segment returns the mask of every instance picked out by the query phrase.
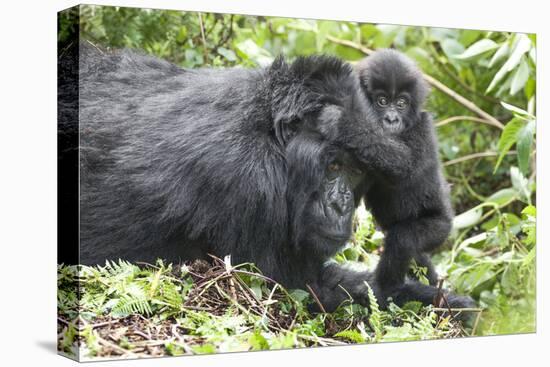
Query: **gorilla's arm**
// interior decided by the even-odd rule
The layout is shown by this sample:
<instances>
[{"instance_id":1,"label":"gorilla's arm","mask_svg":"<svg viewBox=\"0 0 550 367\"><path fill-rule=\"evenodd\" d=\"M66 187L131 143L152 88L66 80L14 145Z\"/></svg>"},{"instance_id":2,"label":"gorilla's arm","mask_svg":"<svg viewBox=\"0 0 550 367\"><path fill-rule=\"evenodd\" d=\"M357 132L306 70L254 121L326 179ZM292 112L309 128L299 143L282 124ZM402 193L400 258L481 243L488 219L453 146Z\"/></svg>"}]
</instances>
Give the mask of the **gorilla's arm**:
<instances>
[{"instance_id":1,"label":"gorilla's arm","mask_svg":"<svg viewBox=\"0 0 550 367\"><path fill-rule=\"evenodd\" d=\"M377 135L376 140L371 137L367 143L362 142L363 147L355 149L357 155L361 162L365 164L370 170L376 172L392 182L397 182L408 177L415 172L413 170L415 158L412 150L404 143L390 137Z\"/></svg>"},{"instance_id":2,"label":"gorilla's arm","mask_svg":"<svg viewBox=\"0 0 550 367\"><path fill-rule=\"evenodd\" d=\"M398 183L404 180L408 180L414 176L420 176L428 169L438 163L436 144L432 124L432 119L429 113L421 112L419 121L414 129L408 130L399 135L395 136L385 133L373 123L369 123L362 127L361 133L349 134L345 145L354 151L359 160L371 171L376 173L391 183Z\"/></svg>"}]
</instances>

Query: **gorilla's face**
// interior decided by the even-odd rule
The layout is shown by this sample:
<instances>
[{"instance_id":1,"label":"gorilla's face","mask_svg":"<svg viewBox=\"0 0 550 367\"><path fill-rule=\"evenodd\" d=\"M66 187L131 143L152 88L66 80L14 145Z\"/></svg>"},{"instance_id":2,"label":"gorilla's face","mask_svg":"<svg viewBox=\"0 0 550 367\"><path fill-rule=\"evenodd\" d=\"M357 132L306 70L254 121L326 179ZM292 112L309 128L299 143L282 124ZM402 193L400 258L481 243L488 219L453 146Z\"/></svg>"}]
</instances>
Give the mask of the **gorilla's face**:
<instances>
[{"instance_id":1,"label":"gorilla's face","mask_svg":"<svg viewBox=\"0 0 550 367\"><path fill-rule=\"evenodd\" d=\"M335 251L347 241L352 236L352 224L355 205L354 190L361 181L363 173L356 166L348 154L341 152L330 158L325 170L325 175L318 190L314 191L311 195L303 217L303 225L310 229L310 233L305 235L302 242L315 242L318 246L331 252Z\"/></svg>"},{"instance_id":2,"label":"gorilla's face","mask_svg":"<svg viewBox=\"0 0 550 367\"><path fill-rule=\"evenodd\" d=\"M364 174L359 170L359 166L352 156L343 150L324 142L314 135L309 136L305 134L296 136L287 147L287 159L289 166L289 186L287 192L291 222L291 234L293 241L300 249L317 256L329 257L335 254L352 235L352 224L355 205L354 190L364 178Z\"/></svg>"},{"instance_id":3,"label":"gorilla's face","mask_svg":"<svg viewBox=\"0 0 550 367\"><path fill-rule=\"evenodd\" d=\"M361 87L370 103L375 114L376 120L380 123L384 130L390 133L399 133L413 126L419 120L419 114L429 89L420 69L412 60L397 51L388 49L379 51L360 62L357 66Z\"/></svg>"},{"instance_id":4,"label":"gorilla's face","mask_svg":"<svg viewBox=\"0 0 550 367\"><path fill-rule=\"evenodd\" d=\"M414 119L411 115L411 95L406 91L397 91L390 89L381 89L374 92L372 97L374 104L374 108L377 114L377 119L384 129L385 130L391 133L398 133L403 131Z\"/></svg>"}]
</instances>

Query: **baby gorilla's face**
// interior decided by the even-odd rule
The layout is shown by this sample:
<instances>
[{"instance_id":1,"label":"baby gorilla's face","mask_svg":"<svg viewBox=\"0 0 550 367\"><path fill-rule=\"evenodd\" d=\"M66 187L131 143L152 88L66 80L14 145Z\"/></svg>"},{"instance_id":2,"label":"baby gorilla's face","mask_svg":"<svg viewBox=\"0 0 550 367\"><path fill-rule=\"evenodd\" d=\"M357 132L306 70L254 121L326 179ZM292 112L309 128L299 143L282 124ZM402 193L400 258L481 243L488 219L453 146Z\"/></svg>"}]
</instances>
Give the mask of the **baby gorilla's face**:
<instances>
[{"instance_id":1,"label":"baby gorilla's face","mask_svg":"<svg viewBox=\"0 0 550 367\"><path fill-rule=\"evenodd\" d=\"M421 71L413 61L403 54L390 49L378 51L366 58L357 65L357 71L359 75L361 88L369 101L378 123L389 133L399 133L413 126L419 120L419 114L429 89Z\"/></svg>"},{"instance_id":2,"label":"baby gorilla's face","mask_svg":"<svg viewBox=\"0 0 550 367\"><path fill-rule=\"evenodd\" d=\"M375 109L377 115L377 119L385 130L390 133L400 133L407 127L414 118L411 114L411 98L409 93L405 91L397 91L389 89L384 89L380 90L376 90L373 94L374 109Z\"/></svg>"}]
</instances>

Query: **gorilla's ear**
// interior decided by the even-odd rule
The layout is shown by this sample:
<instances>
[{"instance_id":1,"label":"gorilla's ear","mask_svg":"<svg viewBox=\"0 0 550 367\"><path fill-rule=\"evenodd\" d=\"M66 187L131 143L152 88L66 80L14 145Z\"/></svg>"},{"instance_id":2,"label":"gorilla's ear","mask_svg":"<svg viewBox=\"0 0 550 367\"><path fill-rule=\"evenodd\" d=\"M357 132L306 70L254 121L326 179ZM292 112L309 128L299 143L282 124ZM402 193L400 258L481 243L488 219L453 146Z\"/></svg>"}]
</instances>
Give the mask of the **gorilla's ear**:
<instances>
[{"instance_id":1,"label":"gorilla's ear","mask_svg":"<svg viewBox=\"0 0 550 367\"><path fill-rule=\"evenodd\" d=\"M282 146L286 146L291 139L295 136L299 128L301 120L298 116L290 119L276 116L274 120L274 132L278 143Z\"/></svg>"},{"instance_id":2,"label":"gorilla's ear","mask_svg":"<svg viewBox=\"0 0 550 367\"><path fill-rule=\"evenodd\" d=\"M284 85L284 88L279 89L277 94L273 96L271 110L272 108L273 128L276 139L281 146L286 146L291 139L296 135L303 126L307 119L315 114L321 109L320 96L307 88L300 84Z\"/></svg>"},{"instance_id":3,"label":"gorilla's ear","mask_svg":"<svg viewBox=\"0 0 550 367\"><path fill-rule=\"evenodd\" d=\"M277 142L282 146L286 146L291 139L295 136L305 115L312 109L312 93L304 88L303 78L299 78L295 73L291 67L285 60L283 56L278 56L266 71L267 83L267 91L273 124L272 129Z\"/></svg>"},{"instance_id":4,"label":"gorilla's ear","mask_svg":"<svg viewBox=\"0 0 550 367\"><path fill-rule=\"evenodd\" d=\"M339 96L356 87L357 81L350 65L337 58L328 56L309 56L297 58L291 65L284 62L284 58L278 57L268 71L269 85L271 96L271 109L274 123L273 128L278 142L284 146L294 137L304 124L306 119L318 113L325 106L332 103L339 104Z\"/></svg>"},{"instance_id":5,"label":"gorilla's ear","mask_svg":"<svg viewBox=\"0 0 550 367\"><path fill-rule=\"evenodd\" d=\"M291 139L315 116L322 110L323 106L318 95L301 87L299 92L294 97L291 92L284 98L278 109L273 114L273 128L277 141L282 146L286 146Z\"/></svg>"}]
</instances>

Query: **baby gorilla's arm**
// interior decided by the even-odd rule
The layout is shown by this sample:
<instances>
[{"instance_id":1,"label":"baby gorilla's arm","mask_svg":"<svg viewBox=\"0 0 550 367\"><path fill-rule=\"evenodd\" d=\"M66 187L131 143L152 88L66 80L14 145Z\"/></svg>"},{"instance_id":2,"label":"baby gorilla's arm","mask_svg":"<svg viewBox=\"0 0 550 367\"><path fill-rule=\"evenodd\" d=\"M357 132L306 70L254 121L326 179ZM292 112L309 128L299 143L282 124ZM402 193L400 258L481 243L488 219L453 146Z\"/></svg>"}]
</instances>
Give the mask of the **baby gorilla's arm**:
<instances>
[{"instance_id":1,"label":"baby gorilla's arm","mask_svg":"<svg viewBox=\"0 0 550 367\"><path fill-rule=\"evenodd\" d=\"M411 177L418 167L414 165L416 161L413 150L403 142L396 139L390 136L379 135L375 136L371 136L368 141L364 141L355 148L352 148L355 152L359 160L368 167L370 171L374 171L381 175L390 181L396 183Z\"/></svg>"}]
</instances>

